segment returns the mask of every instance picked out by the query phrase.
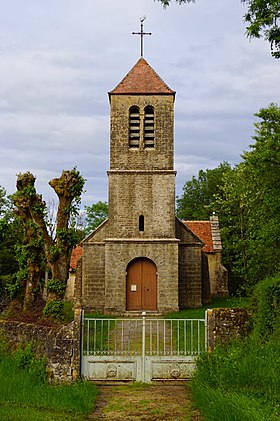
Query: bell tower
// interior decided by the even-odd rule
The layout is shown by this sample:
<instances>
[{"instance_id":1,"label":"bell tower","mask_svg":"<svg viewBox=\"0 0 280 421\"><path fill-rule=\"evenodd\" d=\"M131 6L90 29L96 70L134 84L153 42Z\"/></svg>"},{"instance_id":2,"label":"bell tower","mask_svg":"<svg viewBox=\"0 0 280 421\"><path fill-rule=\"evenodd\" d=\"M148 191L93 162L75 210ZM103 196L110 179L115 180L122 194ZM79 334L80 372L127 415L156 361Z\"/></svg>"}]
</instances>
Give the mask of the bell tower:
<instances>
[{"instance_id":1,"label":"bell tower","mask_svg":"<svg viewBox=\"0 0 280 421\"><path fill-rule=\"evenodd\" d=\"M108 173L108 203L109 207L108 224L108 236L105 247L106 262L105 279L106 303L109 303L111 297L126 287L126 295L119 298L119 304L127 310L144 310L165 311L178 309L178 241L175 237L175 184L174 157L174 106L175 92L168 87L142 56L120 83L109 93L110 107L110 169ZM152 278L151 283L146 280ZM112 302L112 312L114 307Z\"/></svg>"},{"instance_id":2,"label":"bell tower","mask_svg":"<svg viewBox=\"0 0 280 421\"><path fill-rule=\"evenodd\" d=\"M110 232L112 236L122 238L175 238L175 173L173 165L174 149L174 137L173 133L174 121L174 105L175 93L161 79L149 65L143 57L136 64L116 88L109 93L111 112L110 160L109 183L109 218Z\"/></svg>"}]
</instances>

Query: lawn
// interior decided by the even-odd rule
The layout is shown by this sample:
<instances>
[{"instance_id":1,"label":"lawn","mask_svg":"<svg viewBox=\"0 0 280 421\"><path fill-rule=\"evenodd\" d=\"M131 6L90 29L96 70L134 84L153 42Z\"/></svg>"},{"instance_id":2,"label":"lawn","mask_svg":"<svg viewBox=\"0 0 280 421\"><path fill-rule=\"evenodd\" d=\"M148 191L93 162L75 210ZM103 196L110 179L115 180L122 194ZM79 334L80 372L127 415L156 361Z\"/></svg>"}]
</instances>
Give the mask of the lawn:
<instances>
[{"instance_id":1,"label":"lawn","mask_svg":"<svg viewBox=\"0 0 280 421\"><path fill-rule=\"evenodd\" d=\"M236 308L240 307L244 308L248 307L249 303L248 299L244 298L234 297L214 297L211 303L203 306L199 308L189 309L183 310L178 312L174 312L170 313L165 316L166 318L199 319L205 319L205 312L207 309L218 308Z\"/></svg>"},{"instance_id":2,"label":"lawn","mask_svg":"<svg viewBox=\"0 0 280 421\"><path fill-rule=\"evenodd\" d=\"M280 318L280 280L278 276L274 278L269 278L259 282L254 291L250 301L251 321L251 333L242 340L234 339L227 345L218 344L213 352L203 354L199 357L195 374L190 383L196 404L207 421L275 421L280 419L280 348L279 344L280 336L279 324ZM222 300L218 303L214 300L213 305L221 307L231 307L235 306L246 307L249 303L237 300L234 304L231 299L226 303Z\"/></svg>"},{"instance_id":3,"label":"lawn","mask_svg":"<svg viewBox=\"0 0 280 421\"><path fill-rule=\"evenodd\" d=\"M43 360L38 360L27 358L26 357L29 352L13 353L8 352L2 342L0 348L0 421L12 421L16 420L25 421L63 420L76 421L84 420L89 413L93 411L98 392L97 387L89 382L78 382L74 384L60 385L50 385L45 380ZM29 360L28 364L24 364L27 360Z\"/></svg>"}]
</instances>

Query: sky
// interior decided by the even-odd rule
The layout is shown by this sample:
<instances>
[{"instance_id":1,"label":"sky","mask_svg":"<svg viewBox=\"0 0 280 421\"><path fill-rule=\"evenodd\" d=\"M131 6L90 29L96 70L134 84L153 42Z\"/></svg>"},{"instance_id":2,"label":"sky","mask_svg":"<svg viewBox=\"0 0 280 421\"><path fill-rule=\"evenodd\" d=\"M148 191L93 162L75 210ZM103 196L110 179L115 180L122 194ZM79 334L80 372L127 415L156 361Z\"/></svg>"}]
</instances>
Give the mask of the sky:
<instances>
[{"instance_id":1,"label":"sky","mask_svg":"<svg viewBox=\"0 0 280 421\"><path fill-rule=\"evenodd\" d=\"M17 174L30 170L36 177L36 189L47 201L55 196L48 182L61 174L62 170L77 168L86 180L82 203L86 205L107 200L107 173L109 169L110 113L108 94L124 77L140 57L140 37L131 33L140 30L140 18L145 15L144 30L153 34L144 39L144 57L170 88L176 91L175 112L175 146L176 194L181 197L183 185L201 170L211 169L226 161L233 165L240 162L242 152L249 149L255 129L254 124L258 119L254 115L259 109L279 100L280 95L279 70L280 61L271 57L268 43L263 40L249 40L245 34L246 28L242 18L247 8L238 0L199 0L195 3L180 6L174 2L165 10L157 0L0 0L0 149L1 153L0 184L9 194L14 193Z\"/></svg>"}]
</instances>

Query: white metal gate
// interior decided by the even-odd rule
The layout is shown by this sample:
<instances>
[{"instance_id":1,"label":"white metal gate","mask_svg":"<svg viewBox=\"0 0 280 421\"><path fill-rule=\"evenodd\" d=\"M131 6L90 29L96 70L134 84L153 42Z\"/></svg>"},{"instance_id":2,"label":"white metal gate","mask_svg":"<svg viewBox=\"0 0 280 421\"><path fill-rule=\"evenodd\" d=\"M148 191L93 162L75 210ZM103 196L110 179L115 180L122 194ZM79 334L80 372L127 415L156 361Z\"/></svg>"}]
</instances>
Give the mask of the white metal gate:
<instances>
[{"instance_id":1,"label":"white metal gate","mask_svg":"<svg viewBox=\"0 0 280 421\"><path fill-rule=\"evenodd\" d=\"M133 381L140 381L144 382L185 380L191 377L195 367L195 357L207 350L206 337L206 327L207 323L205 314L205 319L169 319L146 317L144 312L141 318L86 318L82 312L82 350L81 373L84 378L95 381L110 382Z\"/></svg>"}]
</instances>

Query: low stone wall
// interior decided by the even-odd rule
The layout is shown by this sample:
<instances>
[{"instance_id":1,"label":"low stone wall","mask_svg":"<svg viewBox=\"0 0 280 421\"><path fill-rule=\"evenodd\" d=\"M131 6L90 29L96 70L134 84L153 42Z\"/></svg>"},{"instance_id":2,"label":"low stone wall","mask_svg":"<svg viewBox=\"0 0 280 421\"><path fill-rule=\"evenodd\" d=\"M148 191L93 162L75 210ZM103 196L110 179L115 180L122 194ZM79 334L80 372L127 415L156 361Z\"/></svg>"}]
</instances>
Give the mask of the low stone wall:
<instances>
[{"instance_id":1,"label":"low stone wall","mask_svg":"<svg viewBox=\"0 0 280 421\"><path fill-rule=\"evenodd\" d=\"M45 356L47 361L47 368L49 375L49 380L54 383L69 382L76 380L80 374L80 338L79 315L76 315L75 321L61 327L52 327L42 326L35 324L4 320L0 320L0 330L9 343L14 348L18 345L23 345L32 342L35 350L38 355Z\"/></svg>"},{"instance_id":2,"label":"low stone wall","mask_svg":"<svg viewBox=\"0 0 280 421\"><path fill-rule=\"evenodd\" d=\"M81 310L75 310L75 317L74 321L66 325L59 327L52 327L42 326L35 324L4 320L0 320L0 330L4 335L13 348L32 342L37 353L46 357L50 381L56 383L75 381L80 375L80 318ZM250 317L248 311L242 308L226 309L228 308L218 308L207 311L208 321L207 331L208 341L208 351L213 350L218 343L226 344L234 338L241 338L246 336L250 330Z\"/></svg>"},{"instance_id":3,"label":"low stone wall","mask_svg":"<svg viewBox=\"0 0 280 421\"><path fill-rule=\"evenodd\" d=\"M207 331L208 339L208 349L209 351L213 350L218 343L225 344L229 343L232 339L237 338L244 338L250 331L250 317L249 313L246 309L242 308L216 308L207 311L208 321Z\"/></svg>"}]
</instances>

